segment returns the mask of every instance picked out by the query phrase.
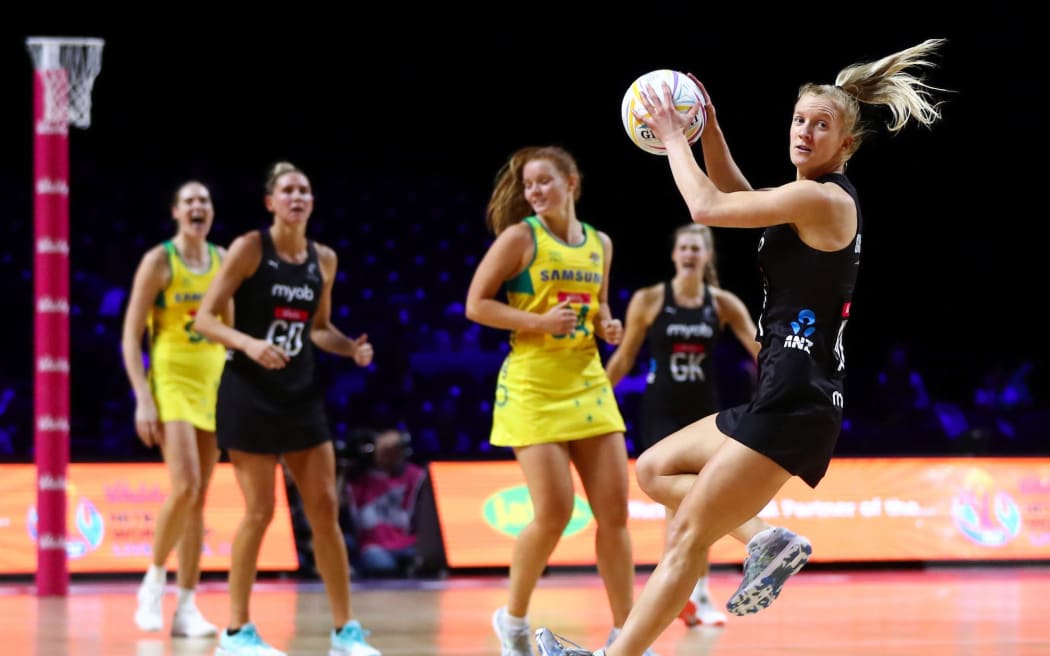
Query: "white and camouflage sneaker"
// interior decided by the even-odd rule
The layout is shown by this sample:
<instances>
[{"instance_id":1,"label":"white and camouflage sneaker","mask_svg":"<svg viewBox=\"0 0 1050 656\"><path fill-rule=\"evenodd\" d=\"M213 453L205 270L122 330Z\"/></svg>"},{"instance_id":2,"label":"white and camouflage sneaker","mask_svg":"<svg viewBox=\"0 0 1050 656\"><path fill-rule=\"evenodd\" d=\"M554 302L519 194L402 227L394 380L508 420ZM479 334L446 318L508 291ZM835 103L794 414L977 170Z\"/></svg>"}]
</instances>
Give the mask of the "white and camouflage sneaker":
<instances>
[{"instance_id":1,"label":"white and camouflage sneaker","mask_svg":"<svg viewBox=\"0 0 1050 656\"><path fill-rule=\"evenodd\" d=\"M283 652L278 650L262 640L253 623L248 623L243 625L237 633L230 635L225 629L221 633L220 640L214 656L288 656Z\"/></svg>"},{"instance_id":2,"label":"white and camouflage sneaker","mask_svg":"<svg viewBox=\"0 0 1050 656\"><path fill-rule=\"evenodd\" d=\"M137 596L138 605L134 617L135 624L141 631L160 631L163 627L162 603L165 592L165 582L156 582L144 578L138 589Z\"/></svg>"},{"instance_id":3,"label":"white and camouflage sneaker","mask_svg":"<svg viewBox=\"0 0 1050 656\"><path fill-rule=\"evenodd\" d=\"M187 637L192 638L213 636L217 634L218 630L216 626L205 619L195 604L188 604L178 607L173 617L171 632L172 637Z\"/></svg>"},{"instance_id":4,"label":"white and camouflage sneaker","mask_svg":"<svg viewBox=\"0 0 1050 656\"><path fill-rule=\"evenodd\" d=\"M575 643L555 635L549 629L541 628L536 631L535 637L540 656L604 656L604 649L595 652L581 647Z\"/></svg>"},{"instance_id":5,"label":"white and camouflage sneaker","mask_svg":"<svg viewBox=\"0 0 1050 656\"><path fill-rule=\"evenodd\" d=\"M607 639L606 648L610 647L618 636L619 636L622 630L614 627L611 631ZM643 656L659 656L650 648L644 652Z\"/></svg>"},{"instance_id":6,"label":"white and camouflage sneaker","mask_svg":"<svg viewBox=\"0 0 1050 656\"><path fill-rule=\"evenodd\" d=\"M726 605L727 610L734 615L743 615L755 613L769 606L777 597L787 579L799 571L808 561L812 548L809 540L780 526L758 533L747 545L748 554L743 567L743 581Z\"/></svg>"},{"instance_id":7,"label":"white and camouflage sneaker","mask_svg":"<svg viewBox=\"0 0 1050 656\"><path fill-rule=\"evenodd\" d=\"M356 620L349 620L338 632L333 630L331 634L331 644L329 656L381 656L380 652L366 641L369 632L362 629L360 623Z\"/></svg>"},{"instance_id":8,"label":"white and camouflage sneaker","mask_svg":"<svg viewBox=\"0 0 1050 656\"><path fill-rule=\"evenodd\" d=\"M501 607L493 613L492 622L494 630L500 641L501 651L501 656L533 656L533 652L529 643L530 630L527 624L520 628L509 627L504 620L506 613L505 607Z\"/></svg>"}]
</instances>

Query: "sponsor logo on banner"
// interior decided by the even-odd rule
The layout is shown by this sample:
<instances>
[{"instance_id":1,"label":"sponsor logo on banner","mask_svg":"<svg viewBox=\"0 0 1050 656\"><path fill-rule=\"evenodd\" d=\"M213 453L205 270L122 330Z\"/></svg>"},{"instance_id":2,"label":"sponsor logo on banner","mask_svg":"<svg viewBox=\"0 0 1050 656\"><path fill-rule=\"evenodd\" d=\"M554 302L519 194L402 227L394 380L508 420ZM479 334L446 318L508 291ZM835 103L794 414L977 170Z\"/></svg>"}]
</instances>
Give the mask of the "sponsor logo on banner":
<instances>
[{"instance_id":1,"label":"sponsor logo on banner","mask_svg":"<svg viewBox=\"0 0 1050 656\"><path fill-rule=\"evenodd\" d=\"M63 297L58 297L44 296L37 299L37 312L42 313L46 313L69 314L69 307L68 300Z\"/></svg>"},{"instance_id":2,"label":"sponsor logo on banner","mask_svg":"<svg viewBox=\"0 0 1050 656\"><path fill-rule=\"evenodd\" d=\"M37 421L37 430L43 432L61 432L68 433L70 429L68 418L64 416L41 415Z\"/></svg>"},{"instance_id":3,"label":"sponsor logo on banner","mask_svg":"<svg viewBox=\"0 0 1050 656\"><path fill-rule=\"evenodd\" d=\"M1018 536L1021 530L1022 518L1019 506L1009 493L1000 487L994 476L981 469L975 467L965 476L961 486L952 502L951 514L956 527L966 538L983 547L999 547L1008 543Z\"/></svg>"},{"instance_id":4,"label":"sponsor logo on banner","mask_svg":"<svg viewBox=\"0 0 1050 656\"><path fill-rule=\"evenodd\" d=\"M5 576L36 573L40 556L58 559L67 554L70 574L136 572L139 577L151 562L157 510L170 492L170 480L163 463L70 463L62 469L57 461L52 468L25 463L0 463L0 572ZM230 463L217 463L210 484L210 495L204 511L205 530L200 564L204 571L228 572L237 523L228 520L243 515L244 504ZM293 572L298 566L282 470L276 472L274 511L276 517L260 550L260 571ZM47 444L65 437L55 433L42 435ZM50 550L39 552L38 536L45 536L43 542ZM178 559L171 553L169 567ZM64 543L67 552L59 551Z\"/></svg>"},{"instance_id":5,"label":"sponsor logo on banner","mask_svg":"<svg viewBox=\"0 0 1050 656\"><path fill-rule=\"evenodd\" d=\"M77 502L72 516L73 530L67 531L67 538L63 539L49 534L37 536L39 524L38 512L35 506L30 508L27 514L26 528L31 539L36 540L42 549L64 549L70 559L79 559L96 550L102 543L105 536L105 520L102 514L92 501L83 497Z\"/></svg>"},{"instance_id":6,"label":"sponsor logo on banner","mask_svg":"<svg viewBox=\"0 0 1050 656\"><path fill-rule=\"evenodd\" d=\"M483 503L482 514L487 524L495 530L509 536L515 537L534 519L534 509L526 486L522 485L501 490L488 497ZM574 495L574 504L571 518L562 535L566 537L579 533L590 524L593 516L587 502L578 495Z\"/></svg>"},{"instance_id":7,"label":"sponsor logo on banner","mask_svg":"<svg viewBox=\"0 0 1050 656\"><path fill-rule=\"evenodd\" d=\"M950 457L849 458L835 459L816 490L797 477L787 482L757 515L802 534L824 547L813 556L820 562L954 561L963 563L985 561L1047 561L1050 556L1050 457L999 457L985 455ZM484 462L432 462L428 464L437 514L442 529L444 554L450 567L505 567L513 557L514 538L534 515L519 466L512 461ZM628 525L636 563L658 563L666 542L665 511L638 486L634 460L628 460ZM548 559L548 565L594 565L596 522L591 522L570 538L561 540ZM710 545L709 562L739 565L741 545L728 536ZM580 480L573 470L573 485L582 497Z\"/></svg>"},{"instance_id":8,"label":"sponsor logo on banner","mask_svg":"<svg viewBox=\"0 0 1050 656\"><path fill-rule=\"evenodd\" d=\"M51 194L67 196L69 194L69 190L67 182L61 179L39 178L36 183L36 193L40 195Z\"/></svg>"},{"instance_id":9,"label":"sponsor logo on banner","mask_svg":"<svg viewBox=\"0 0 1050 656\"><path fill-rule=\"evenodd\" d=\"M63 373L69 373L70 368L68 359L63 357L54 357L46 354L38 359L37 371L41 373L52 373L56 372Z\"/></svg>"},{"instance_id":10,"label":"sponsor logo on banner","mask_svg":"<svg viewBox=\"0 0 1050 656\"><path fill-rule=\"evenodd\" d=\"M37 240L36 251L39 254L60 254L69 255L69 247L68 242L64 239L55 239L48 237L42 237Z\"/></svg>"}]
</instances>

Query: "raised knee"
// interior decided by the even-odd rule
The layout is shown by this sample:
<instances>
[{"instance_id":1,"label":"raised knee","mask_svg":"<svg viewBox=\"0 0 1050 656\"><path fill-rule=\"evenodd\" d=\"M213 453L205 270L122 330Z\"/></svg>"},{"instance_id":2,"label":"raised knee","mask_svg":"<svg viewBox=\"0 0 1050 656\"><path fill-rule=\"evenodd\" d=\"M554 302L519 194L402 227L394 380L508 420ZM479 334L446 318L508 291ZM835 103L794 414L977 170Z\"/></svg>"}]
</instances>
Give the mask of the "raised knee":
<instances>
[{"instance_id":1,"label":"raised knee","mask_svg":"<svg viewBox=\"0 0 1050 656\"><path fill-rule=\"evenodd\" d=\"M703 533L697 519L687 513L677 513L670 521L667 531L667 550L678 548L687 553L692 553L702 547L710 546L700 544L703 539Z\"/></svg>"},{"instance_id":2,"label":"raised knee","mask_svg":"<svg viewBox=\"0 0 1050 656\"><path fill-rule=\"evenodd\" d=\"M655 457L651 456L651 451L645 451L638 458L635 466L637 482L644 492L649 494L659 476L658 464Z\"/></svg>"}]
</instances>

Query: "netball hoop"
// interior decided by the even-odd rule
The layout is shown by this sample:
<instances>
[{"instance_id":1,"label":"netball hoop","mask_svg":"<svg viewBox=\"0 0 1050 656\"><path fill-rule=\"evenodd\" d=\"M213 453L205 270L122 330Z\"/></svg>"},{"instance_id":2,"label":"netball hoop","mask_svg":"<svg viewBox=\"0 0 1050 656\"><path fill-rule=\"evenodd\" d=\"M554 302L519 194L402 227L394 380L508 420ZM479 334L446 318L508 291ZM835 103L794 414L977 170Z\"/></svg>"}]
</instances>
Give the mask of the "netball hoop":
<instances>
[{"instance_id":1,"label":"netball hoop","mask_svg":"<svg viewBox=\"0 0 1050 656\"><path fill-rule=\"evenodd\" d=\"M41 596L66 596L69 582L66 525L66 475L69 458L70 400L69 373L69 159L68 126L89 127L93 84L101 68L102 39L91 38L29 37L26 43L34 64L34 210L35 232L34 267L34 353L34 436L37 483L36 525L30 527L37 540L36 592Z\"/></svg>"},{"instance_id":2,"label":"netball hoop","mask_svg":"<svg viewBox=\"0 0 1050 656\"><path fill-rule=\"evenodd\" d=\"M101 69L104 40L94 38L78 38L30 37L26 43L33 60L35 70L43 85L44 97L44 121L51 129L63 129L70 124L82 128L90 127L91 96L95 80Z\"/></svg>"}]
</instances>

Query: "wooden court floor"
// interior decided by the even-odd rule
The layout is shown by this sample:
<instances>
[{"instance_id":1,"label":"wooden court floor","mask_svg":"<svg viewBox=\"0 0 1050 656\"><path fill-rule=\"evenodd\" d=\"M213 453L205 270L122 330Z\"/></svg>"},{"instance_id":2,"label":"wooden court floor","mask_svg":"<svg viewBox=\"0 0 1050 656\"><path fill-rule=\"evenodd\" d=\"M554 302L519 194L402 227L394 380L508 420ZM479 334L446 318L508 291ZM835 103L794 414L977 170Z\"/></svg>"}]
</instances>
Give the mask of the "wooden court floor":
<instances>
[{"instance_id":1,"label":"wooden court floor","mask_svg":"<svg viewBox=\"0 0 1050 656\"><path fill-rule=\"evenodd\" d=\"M1050 656L1050 567L1003 567L997 566L867 572L803 572L792 579L775 605L753 616L732 617L723 629L671 625L654 646L660 656L823 656ZM0 654L48 656L115 656L212 655L214 639L173 639L164 634L142 634L133 625L136 582L89 583L76 581L65 598L36 598L30 583L0 583ZM372 633L371 641L386 656L500 656L490 625L490 613L506 599L504 577L452 577L441 580L354 585L354 613ZM319 583L260 581L253 596L252 615L265 639L294 655L325 655L331 622L323 591ZM610 627L601 582L592 574L551 573L542 580L529 615L533 627L544 625L593 649L602 645ZM223 582L203 583L198 602L205 615L221 625L228 614ZM712 574L711 594L723 602L737 586L738 572L722 569ZM169 618L175 599L170 594L164 605ZM636 581L640 587L648 574L640 573Z\"/></svg>"}]
</instances>

